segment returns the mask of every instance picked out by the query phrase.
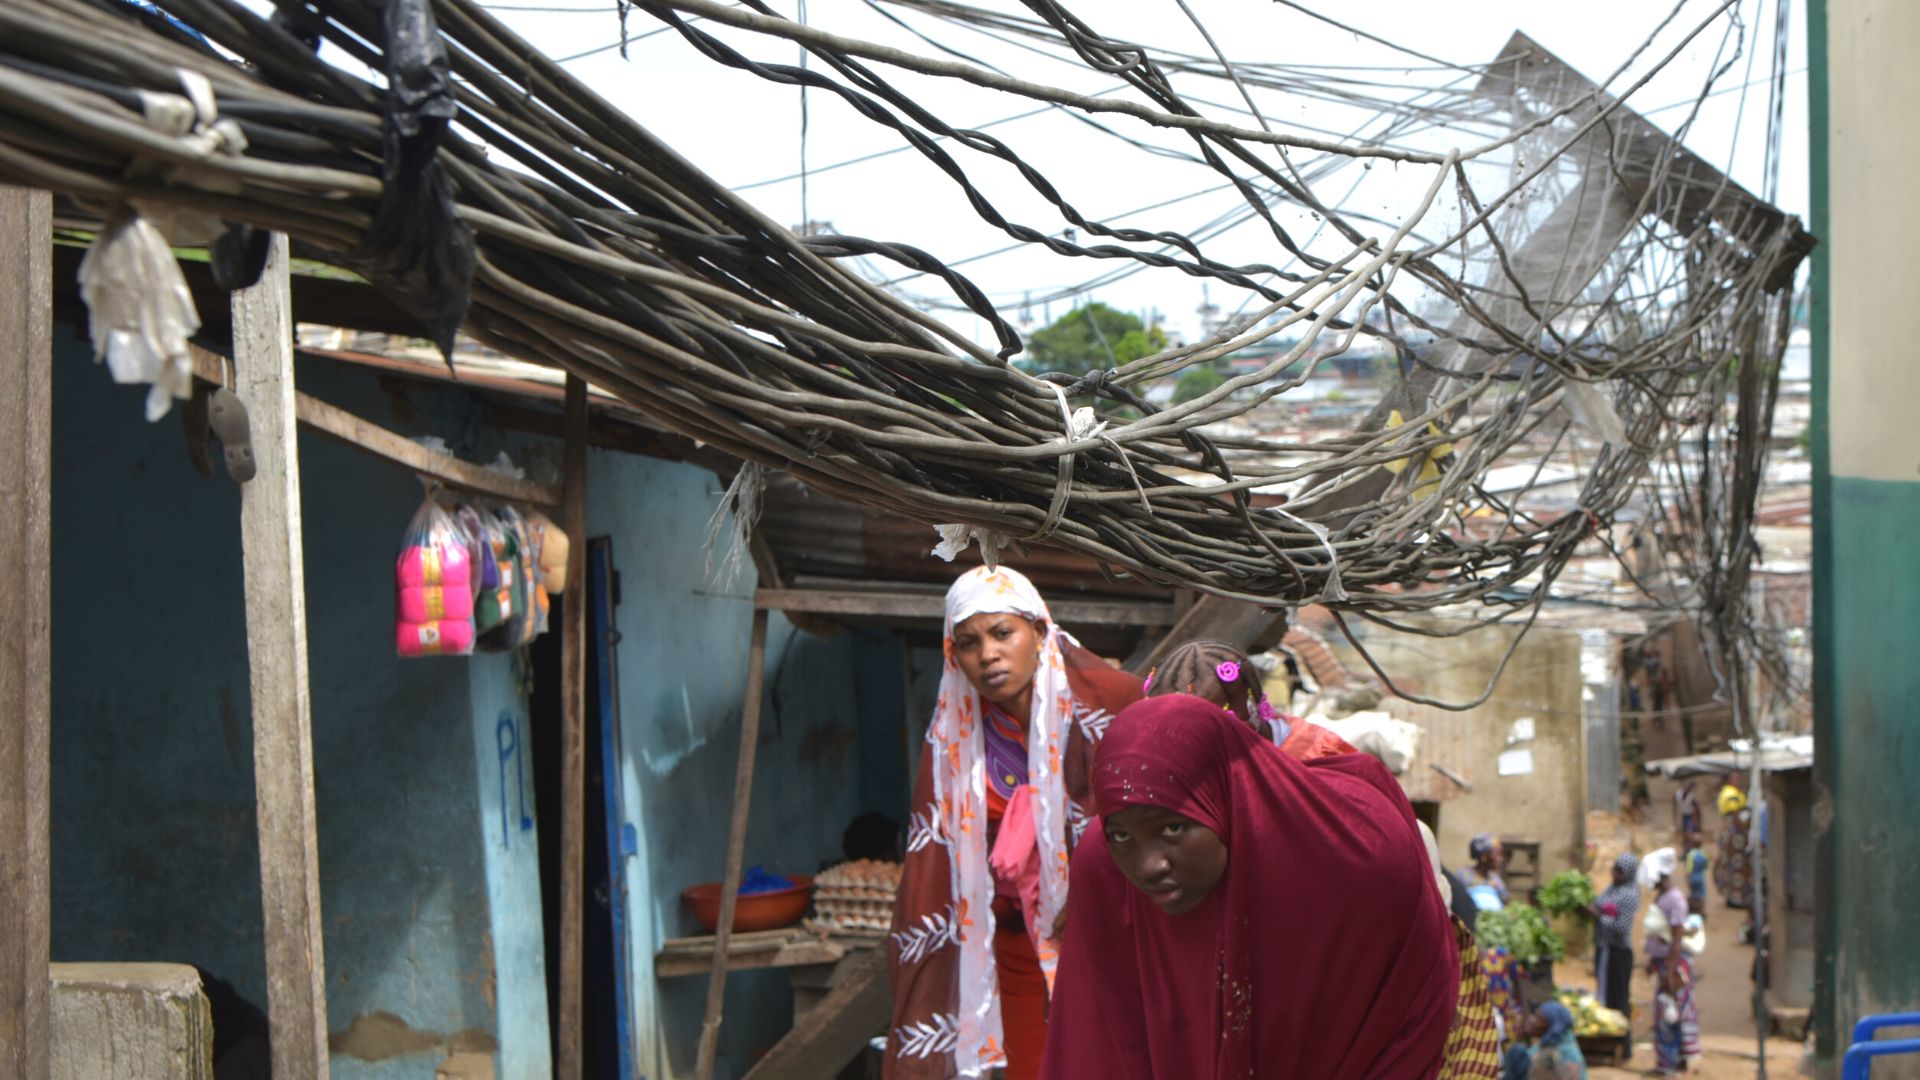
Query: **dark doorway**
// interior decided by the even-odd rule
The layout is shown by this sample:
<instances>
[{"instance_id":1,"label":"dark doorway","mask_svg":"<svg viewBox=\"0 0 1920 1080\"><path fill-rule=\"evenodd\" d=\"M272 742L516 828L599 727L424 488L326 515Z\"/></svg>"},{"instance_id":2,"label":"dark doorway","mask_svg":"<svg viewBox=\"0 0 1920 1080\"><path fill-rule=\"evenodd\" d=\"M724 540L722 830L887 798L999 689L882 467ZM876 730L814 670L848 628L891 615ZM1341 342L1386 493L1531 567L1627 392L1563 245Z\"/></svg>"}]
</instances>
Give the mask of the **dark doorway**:
<instances>
[{"instance_id":1,"label":"dark doorway","mask_svg":"<svg viewBox=\"0 0 1920 1080\"><path fill-rule=\"evenodd\" d=\"M582 1073L588 1077L621 1080L621 1047L612 910L605 783L603 717L618 714L600 691L603 648L594 647L594 627L610 625L610 613L589 609L585 725L585 776L582 1010ZM533 676L530 699L532 755L539 844L550 1031L557 1047L560 926L562 710L561 693L564 611L569 603L611 604L611 590L594 590L583 580L552 600L551 624L555 630L537 639L528 651Z\"/></svg>"}]
</instances>

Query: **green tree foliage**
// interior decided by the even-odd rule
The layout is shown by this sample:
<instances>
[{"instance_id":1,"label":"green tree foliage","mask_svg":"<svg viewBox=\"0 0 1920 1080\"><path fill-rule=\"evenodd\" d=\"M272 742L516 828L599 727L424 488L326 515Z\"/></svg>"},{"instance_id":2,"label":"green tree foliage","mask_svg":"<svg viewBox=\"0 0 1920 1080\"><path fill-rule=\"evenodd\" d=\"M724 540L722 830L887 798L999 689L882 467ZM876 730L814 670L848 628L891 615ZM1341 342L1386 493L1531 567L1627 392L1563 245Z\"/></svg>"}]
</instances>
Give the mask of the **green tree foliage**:
<instances>
[{"instance_id":1,"label":"green tree foliage","mask_svg":"<svg viewBox=\"0 0 1920 1080\"><path fill-rule=\"evenodd\" d=\"M1026 354L1020 361L1022 367L1033 372L1058 372L1079 376L1093 370L1112 367L1152 355L1168 347L1168 338L1158 327L1148 328L1137 317L1111 308L1098 301L1076 308L1049 326L1033 333L1028 337Z\"/></svg>"},{"instance_id":2,"label":"green tree foliage","mask_svg":"<svg viewBox=\"0 0 1920 1080\"><path fill-rule=\"evenodd\" d=\"M1172 398L1173 404L1181 404L1199 397L1222 385L1225 381L1224 376L1211 365L1191 369L1182 374L1175 386Z\"/></svg>"}]
</instances>

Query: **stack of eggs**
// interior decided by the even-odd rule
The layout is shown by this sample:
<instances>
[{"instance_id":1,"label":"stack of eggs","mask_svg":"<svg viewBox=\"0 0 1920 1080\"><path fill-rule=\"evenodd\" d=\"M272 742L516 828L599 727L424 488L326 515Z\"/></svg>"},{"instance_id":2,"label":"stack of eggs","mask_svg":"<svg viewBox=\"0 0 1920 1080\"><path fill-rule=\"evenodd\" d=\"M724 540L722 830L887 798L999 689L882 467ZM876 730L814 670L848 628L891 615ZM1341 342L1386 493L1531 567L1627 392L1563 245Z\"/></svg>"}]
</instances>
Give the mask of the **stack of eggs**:
<instances>
[{"instance_id":1,"label":"stack of eggs","mask_svg":"<svg viewBox=\"0 0 1920 1080\"><path fill-rule=\"evenodd\" d=\"M815 879L815 924L820 930L834 931L885 932L891 928L894 903L902 873L902 864L875 860L858 860L837 865L822 872Z\"/></svg>"}]
</instances>

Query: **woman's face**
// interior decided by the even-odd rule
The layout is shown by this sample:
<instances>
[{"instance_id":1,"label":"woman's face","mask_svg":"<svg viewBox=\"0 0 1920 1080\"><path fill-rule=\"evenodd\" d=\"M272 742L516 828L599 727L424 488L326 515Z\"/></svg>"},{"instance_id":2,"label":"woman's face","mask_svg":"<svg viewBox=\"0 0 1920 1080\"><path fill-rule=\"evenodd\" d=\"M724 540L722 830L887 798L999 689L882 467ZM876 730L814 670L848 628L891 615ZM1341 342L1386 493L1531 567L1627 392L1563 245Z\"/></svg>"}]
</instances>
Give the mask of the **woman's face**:
<instances>
[{"instance_id":1,"label":"woman's face","mask_svg":"<svg viewBox=\"0 0 1920 1080\"><path fill-rule=\"evenodd\" d=\"M1044 628L1042 624L1015 613L988 613L973 616L956 625L953 632L954 656L962 671L978 692L992 702L1010 710L1021 702L1032 684L1038 664Z\"/></svg>"},{"instance_id":2,"label":"woman's face","mask_svg":"<svg viewBox=\"0 0 1920 1080\"><path fill-rule=\"evenodd\" d=\"M1227 848L1219 836L1210 829L1172 811L1156 807L1134 805L1104 816L1104 828L1110 854L1125 876L1167 914L1180 915L1196 908L1219 882L1227 869Z\"/></svg>"},{"instance_id":3,"label":"woman's face","mask_svg":"<svg viewBox=\"0 0 1920 1080\"><path fill-rule=\"evenodd\" d=\"M1504 865L1504 851L1499 842L1495 841L1489 849L1481 855L1477 861L1478 868L1484 873L1499 873Z\"/></svg>"}]
</instances>

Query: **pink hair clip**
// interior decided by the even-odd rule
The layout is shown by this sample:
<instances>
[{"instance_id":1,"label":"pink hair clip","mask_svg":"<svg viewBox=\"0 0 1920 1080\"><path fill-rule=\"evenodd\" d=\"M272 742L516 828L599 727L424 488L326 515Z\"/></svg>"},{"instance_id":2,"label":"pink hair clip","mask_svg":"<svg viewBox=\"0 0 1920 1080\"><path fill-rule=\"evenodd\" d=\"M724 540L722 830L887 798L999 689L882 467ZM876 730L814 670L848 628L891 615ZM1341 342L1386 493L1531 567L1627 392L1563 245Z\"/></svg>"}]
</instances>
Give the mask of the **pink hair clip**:
<instances>
[{"instance_id":1,"label":"pink hair clip","mask_svg":"<svg viewBox=\"0 0 1920 1080\"><path fill-rule=\"evenodd\" d=\"M1150 693L1155 674L1157 674L1157 668L1150 671L1143 684L1142 689L1143 694Z\"/></svg>"},{"instance_id":2,"label":"pink hair clip","mask_svg":"<svg viewBox=\"0 0 1920 1080\"><path fill-rule=\"evenodd\" d=\"M1240 675L1240 665L1233 661L1226 661L1221 663L1216 667L1215 672L1221 684L1228 684L1237 681Z\"/></svg>"},{"instance_id":3,"label":"pink hair clip","mask_svg":"<svg viewBox=\"0 0 1920 1080\"><path fill-rule=\"evenodd\" d=\"M1277 711L1268 699L1263 698L1259 701L1257 711L1261 719L1271 722L1277 718Z\"/></svg>"}]
</instances>

